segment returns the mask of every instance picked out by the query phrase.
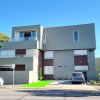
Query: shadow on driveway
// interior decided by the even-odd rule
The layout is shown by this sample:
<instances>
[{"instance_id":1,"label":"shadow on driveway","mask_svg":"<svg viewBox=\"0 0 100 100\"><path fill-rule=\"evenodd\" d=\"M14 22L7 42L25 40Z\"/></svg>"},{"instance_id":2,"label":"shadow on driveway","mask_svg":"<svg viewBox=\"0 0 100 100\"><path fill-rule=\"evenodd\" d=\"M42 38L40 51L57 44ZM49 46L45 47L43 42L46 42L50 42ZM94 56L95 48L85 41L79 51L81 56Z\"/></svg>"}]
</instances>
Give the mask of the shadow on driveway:
<instances>
[{"instance_id":1,"label":"shadow on driveway","mask_svg":"<svg viewBox=\"0 0 100 100\"><path fill-rule=\"evenodd\" d=\"M46 96L49 97L47 96L52 97L82 97L95 96L100 96L100 91L85 91L71 90L19 90L16 92L25 92L29 94L29 95L36 96Z\"/></svg>"}]
</instances>

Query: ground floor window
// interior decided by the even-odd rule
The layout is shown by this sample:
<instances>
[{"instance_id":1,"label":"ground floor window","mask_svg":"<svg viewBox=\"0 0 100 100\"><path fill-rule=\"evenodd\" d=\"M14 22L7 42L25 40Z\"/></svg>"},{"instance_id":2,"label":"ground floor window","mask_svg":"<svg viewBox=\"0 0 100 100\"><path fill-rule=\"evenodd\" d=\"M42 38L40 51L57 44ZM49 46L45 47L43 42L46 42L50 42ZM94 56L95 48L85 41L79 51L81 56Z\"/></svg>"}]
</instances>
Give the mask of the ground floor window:
<instances>
[{"instance_id":1,"label":"ground floor window","mask_svg":"<svg viewBox=\"0 0 100 100\"><path fill-rule=\"evenodd\" d=\"M44 54L44 59L53 59L53 51L45 51Z\"/></svg>"},{"instance_id":2,"label":"ground floor window","mask_svg":"<svg viewBox=\"0 0 100 100\"><path fill-rule=\"evenodd\" d=\"M25 71L25 64L16 64L15 67L15 71ZM13 71L12 65L10 66L0 66L0 71Z\"/></svg>"},{"instance_id":3,"label":"ground floor window","mask_svg":"<svg viewBox=\"0 0 100 100\"><path fill-rule=\"evenodd\" d=\"M0 71L13 71L13 69L11 68L1 68L0 66Z\"/></svg>"},{"instance_id":4,"label":"ground floor window","mask_svg":"<svg viewBox=\"0 0 100 100\"><path fill-rule=\"evenodd\" d=\"M44 75L52 75L53 73L53 66L44 66Z\"/></svg>"},{"instance_id":5,"label":"ground floor window","mask_svg":"<svg viewBox=\"0 0 100 100\"><path fill-rule=\"evenodd\" d=\"M88 70L88 66L82 65L78 66L75 66L75 70L80 71L85 71L83 70L87 71Z\"/></svg>"},{"instance_id":6,"label":"ground floor window","mask_svg":"<svg viewBox=\"0 0 100 100\"><path fill-rule=\"evenodd\" d=\"M25 71L25 64L18 64L20 65L15 65L15 71Z\"/></svg>"}]
</instances>

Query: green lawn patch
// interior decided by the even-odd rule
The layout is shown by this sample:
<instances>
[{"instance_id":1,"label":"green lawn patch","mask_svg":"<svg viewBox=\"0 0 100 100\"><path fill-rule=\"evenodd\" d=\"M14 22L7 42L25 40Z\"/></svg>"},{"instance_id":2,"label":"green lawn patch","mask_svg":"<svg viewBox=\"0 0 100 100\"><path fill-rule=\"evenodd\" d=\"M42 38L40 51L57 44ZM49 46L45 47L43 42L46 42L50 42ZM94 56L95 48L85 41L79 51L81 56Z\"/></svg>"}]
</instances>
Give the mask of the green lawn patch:
<instances>
[{"instance_id":1,"label":"green lawn patch","mask_svg":"<svg viewBox=\"0 0 100 100\"><path fill-rule=\"evenodd\" d=\"M38 82L31 83L29 84L25 84L21 86L23 87L44 87L53 82L51 81L40 81Z\"/></svg>"}]
</instances>

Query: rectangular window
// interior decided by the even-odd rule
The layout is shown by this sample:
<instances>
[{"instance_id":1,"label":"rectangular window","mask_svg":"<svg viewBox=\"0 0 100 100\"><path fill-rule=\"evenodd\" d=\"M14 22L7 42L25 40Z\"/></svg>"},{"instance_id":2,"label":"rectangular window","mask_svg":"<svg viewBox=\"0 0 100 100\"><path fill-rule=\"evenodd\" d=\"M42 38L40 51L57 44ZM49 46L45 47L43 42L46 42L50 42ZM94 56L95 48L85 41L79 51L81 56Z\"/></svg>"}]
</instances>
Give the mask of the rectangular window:
<instances>
[{"instance_id":1,"label":"rectangular window","mask_svg":"<svg viewBox=\"0 0 100 100\"><path fill-rule=\"evenodd\" d=\"M26 55L26 49L16 49L16 55Z\"/></svg>"},{"instance_id":2,"label":"rectangular window","mask_svg":"<svg viewBox=\"0 0 100 100\"><path fill-rule=\"evenodd\" d=\"M32 37L36 37L36 32L34 31L32 31L31 34Z\"/></svg>"},{"instance_id":3,"label":"rectangular window","mask_svg":"<svg viewBox=\"0 0 100 100\"><path fill-rule=\"evenodd\" d=\"M15 38L19 38L19 34L20 36L19 32L15 32L14 37Z\"/></svg>"},{"instance_id":4,"label":"rectangular window","mask_svg":"<svg viewBox=\"0 0 100 100\"><path fill-rule=\"evenodd\" d=\"M80 71L88 70L88 66L75 66L75 70Z\"/></svg>"},{"instance_id":5,"label":"rectangular window","mask_svg":"<svg viewBox=\"0 0 100 100\"><path fill-rule=\"evenodd\" d=\"M46 44L46 35L47 34L43 33L43 44Z\"/></svg>"},{"instance_id":6,"label":"rectangular window","mask_svg":"<svg viewBox=\"0 0 100 100\"><path fill-rule=\"evenodd\" d=\"M13 69L11 68L0 68L0 71L13 71Z\"/></svg>"},{"instance_id":7,"label":"rectangular window","mask_svg":"<svg viewBox=\"0 0 100 100\"><path fill-rule=\"evenodd\" d=\"M20 64L22 65L16 65L15 67L15 71L25 71L25 64Z\"/></svg>"},{"instance_id":8,"label":"rectangular window","mask_svg":"<svg viewBox=\"0 0 100 100\"><path fill-rule=\"evenodd\" d=\"M20 38L23 38L24 36L24 32L20 32Z\"/></svg>"},{"instance_id":9,"label":"rectangular window","mask_svg":"<svg viewBox=\"0 0 100 100\"><path fill-rule=\"evenodd\" d=\"M31 34L31 38L35 40L37 40L37 36L36 31L32 31Z\"/></svg>"},{"instance_id":10,"label":"rectangular window","mask_svg":"<svg viewBox=\"0 0 100 100\"><path fill-rule=\"evenodd\" d=\"M44 59L53 59L53 51L45 51L44 54Z\"/></svg>"},{"instance_id":11,"label":"rectangular window","mask_svg":"<svg viewBox=\"0 0 100 100\"><path fill-rule=\"evenodd\" d=\"M79 42L79 31L77 30L73 32L73 38L74 42Z\"/></svg>"},{"instance_id":12,"label":"rectangular window","mask_svg":"<svg viewBox=\"0 0 100 100\"><path fill-rule=\"evenodd\" d=\"M87 50L74 50L74 55L87 55Z\"/></svg>"},{"instance_id":13,"label":"rectangular window","mask_svg":"<svg viewBox=\"0 0 100 100\"><path fill-rule=\"evenodd\" d=\"M44 66L44 74L47 75L52 75L53 73L53 66Z\"/></svg>"},{"instance_id":14,"label":"rectangular window","mask_svg":"<svg viewBox=\"0 0 100 100\"><path fill-rule=\"evenodd\" d=\"M83 55L84 56L74 56L74 61L75 65L88 65L88 60L87 56Z\"/></svg>"},{"instance_id":15,"label":"rectangular window","mask_svg":"<svg viewBox=\"0 0 100 100\"><path fill-rule=\"evenodd\" d=\"M15 57L15 50L1 50L0 53L0 58L13 57Z\"/></svg>"}]
</instances>

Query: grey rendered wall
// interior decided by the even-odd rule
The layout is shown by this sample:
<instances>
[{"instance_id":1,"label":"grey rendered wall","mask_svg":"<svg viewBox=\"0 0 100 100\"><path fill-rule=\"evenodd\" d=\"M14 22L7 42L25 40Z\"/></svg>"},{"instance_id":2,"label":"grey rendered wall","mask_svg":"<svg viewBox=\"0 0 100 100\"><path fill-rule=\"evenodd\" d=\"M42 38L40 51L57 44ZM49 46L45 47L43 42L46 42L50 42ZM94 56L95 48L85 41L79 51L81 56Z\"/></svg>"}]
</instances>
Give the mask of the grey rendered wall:
<instances>
[{"instance_id":1,"label":"grey rendered wall","mask_svg":"<svg viewBox=\"0 0 100 100\"><path fill-rule=\"evenodd\" d=\"M40 25L32 25L28 26L24 26L14 27L12 29L12 37L14 37L15 32L18 31L18 32L23 31L29 31L27 30L31 31L29 30L35 30L37 33L37 39L39 42L39 49L42 49L42 39L43 31L43 27Z\"/></svg>"},{"instance_id":2,"label":"grey rendered wall","mask_svg":"<svg viewBox=\"0 0 100 100\"><path fill-rule=\"evenodd\" d=\"M17 57L13 58L0 58L0 65L4 65L15 64L25 64L25 71L29 71L33 70L33 57ZM0 72L1 72L1 71L0 70Z\"/></svg>"},{"instance_id":3,"label":"grey rendered wall","mask_svg":"<svg viewBox=\"0 0 100 100\"><path fill-rule=\"evenodd\" d=\"M87 49L91 48L95 48L96 47L95 42L95 35L94 24L85 24L81 25L77 25L69 26L59 27L45 28L46 36L46 50L61 50L76 49L84 49L88 48ZM79 43L74 43L73 40L73 31L75 30L79 30Z\"/></svg>"},{"instance_id":4,"label":"grey rendered wall","mask_svg":"<svg viewBox=\"0 0 100 100\"><path fill-rule=\"evenodd\" d=\"M29 83L29 72L27 71L15 71L15 84L20 84ZM2 77L4 81L4 84L12 84L13 82L13 71L0 71L0 77Z\"/></svg>"},{"instance_id":5,"label":"grey rendered wall","mask_svg":"<svg viewBox=\"0 0 100 100\"><path fill-rule=\"evenodd\" d=\"M38 48L43 49L43 28L44 27L40 26L40 47Z\"/></svg>"},{"instance_id":6,"label":"grey rendered wall","mask_svg":"<svg viewBox=\"0 0 100 100\"><path fill-rule=\"evenodd\" d=\"M2 48L0 48L0 50L9 50L22 49L34 49L38 48L38 41L30 40L32 41L24 41L14 42L10 42L4 43Z\"/></svg>"},{"instance_id":7,"label":"grey rendered wall","mask_svg":"<svg viewBox=\"0 0 100 100\"><path fill-rule=\"evenodd\" d=\"M54 79L71 79L72 74L74 71L74 58L73 51L54 51ZM59 67L60 66L62 67Z\"/></svg>"},{"instance_id":8,"label":"grey rendered wall","mask_svg":"<svg viewBox=\"0 0 100 100\"><path fill-rule=\"evenodd\" d=\"M29 82L32 83L30 82L34 82L38 81L38 57L34 57L33 62L33 71L30 71L29 74Z\"/></svg>"},{"instance_id":9,"label":"grey rendered wall","mask_svg":"<svg viewBox=\"0 0 100 100\"><path fill-rule=\"evenodd\" d=\"M99 72L96 71L95 62L94 50L90 51L92 52L88 51L88 60L89 70L87 72L87 76L88 80L98 80L97 73Z\"/></svg>"}]
</instances>

